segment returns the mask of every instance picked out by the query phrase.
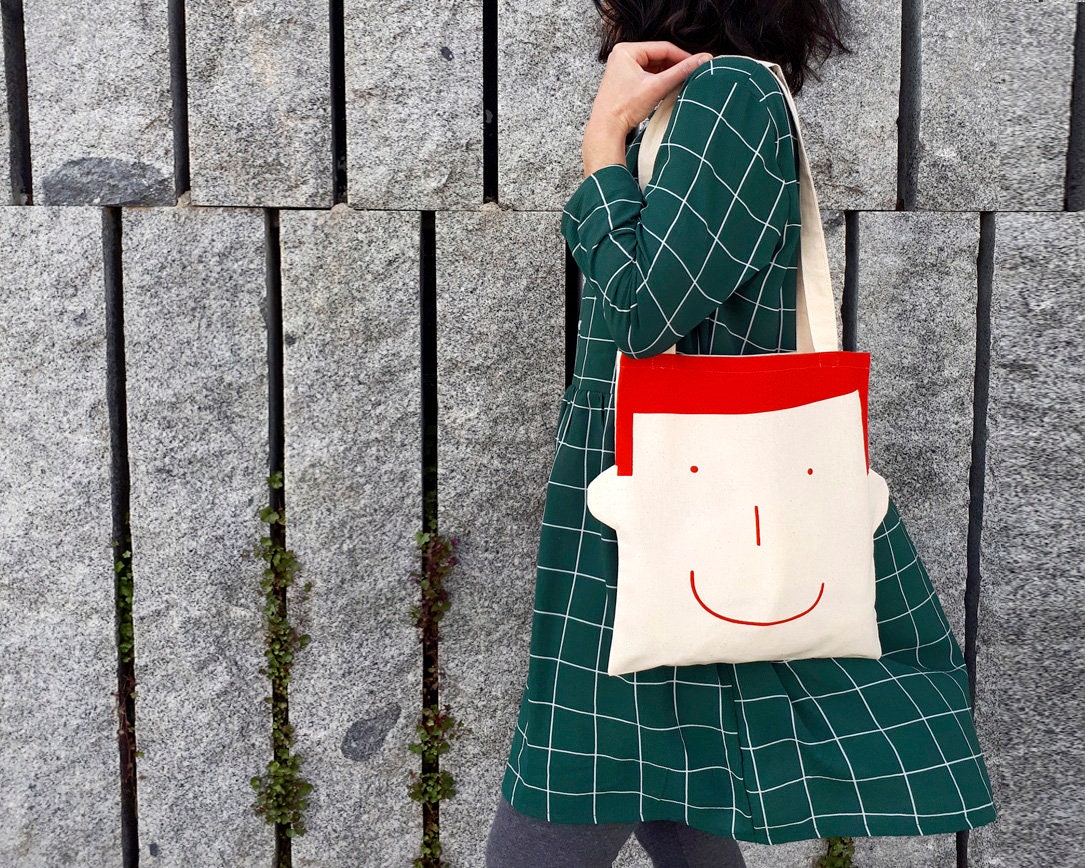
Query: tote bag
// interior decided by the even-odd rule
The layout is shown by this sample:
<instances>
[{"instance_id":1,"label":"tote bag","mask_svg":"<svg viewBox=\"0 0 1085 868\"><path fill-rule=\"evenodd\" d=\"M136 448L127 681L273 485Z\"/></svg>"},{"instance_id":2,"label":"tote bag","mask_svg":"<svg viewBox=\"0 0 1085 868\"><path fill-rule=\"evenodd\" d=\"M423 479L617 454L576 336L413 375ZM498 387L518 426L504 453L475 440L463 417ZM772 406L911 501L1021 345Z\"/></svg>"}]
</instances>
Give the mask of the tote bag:
<instances>
[{"instance_id":1,"label":"tote bag","mask_svg":"<svg viewBox=\"0 0 1085 868\"><path fill-rule=\"evenodd\" d=\"M658 666L785 660L820 657L881 657L876 614L873 534L888 510L888 483L869 467L867 420L868 353L840 350L837 338L828 259L816 196L792 96L779 65L759 60L779 79L797 134L802 225L796 300L796 352L730 356L665 353L639 360L617 353L615 463L587 485L587 506L593 515L616 531L618 546L617 588L607 672L615 676ZM678 88L661 101L642 138L638 175L646 185Z\"/></svg>"}]
</instances>

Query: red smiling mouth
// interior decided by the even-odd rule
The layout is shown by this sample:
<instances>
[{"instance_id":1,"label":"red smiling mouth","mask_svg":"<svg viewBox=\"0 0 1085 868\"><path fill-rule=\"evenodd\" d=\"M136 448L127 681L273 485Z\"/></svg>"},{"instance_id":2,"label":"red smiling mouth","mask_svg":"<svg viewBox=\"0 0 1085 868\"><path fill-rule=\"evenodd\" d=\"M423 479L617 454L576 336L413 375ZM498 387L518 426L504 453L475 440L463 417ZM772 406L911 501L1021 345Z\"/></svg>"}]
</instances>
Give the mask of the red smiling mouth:
<instances>
[{"instance_id":1,"label":"red smiling mouth","mask_svg":"<svg viewBox=\"0 0 1085 868\"><path fill-rule=\"evenodd\" d=\"M690 573L691 590L694 596L703 609L715 617L731 623L756 626L770 626L785 623L801 617L812 611L819 603L824 591L825 585L822 581L817 597L811 606L799 613L786 618L770 621L760 621L744 620L725 616L715 611L705 604L697 592L693 569Z\"/></svg>"}]
</instances>

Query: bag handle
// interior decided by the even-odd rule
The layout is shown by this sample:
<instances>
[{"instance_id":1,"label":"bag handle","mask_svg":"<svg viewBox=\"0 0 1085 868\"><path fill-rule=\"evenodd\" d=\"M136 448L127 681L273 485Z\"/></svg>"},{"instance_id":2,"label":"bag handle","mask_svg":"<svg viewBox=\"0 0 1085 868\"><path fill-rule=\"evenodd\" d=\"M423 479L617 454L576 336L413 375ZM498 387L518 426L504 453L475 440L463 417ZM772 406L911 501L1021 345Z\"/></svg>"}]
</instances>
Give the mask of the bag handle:
<instances>
[{"instance_id":1,"label":"bag handle","mask_svg":"<svg viewBox=\"0 0 1085 868\"><path fill-rule=\"evenodd\" d=\"M717 55L716 58L739 57L757 61L770 70L780 83L794 126L799 164L799 191L801 219L801 236L796 285L796 352L820 352L839 351L841 347L837 336L836 321L828 257L817 197L807 157L796 106L781 68L777 63L741 55ZM651 177L657 152L683 81L663 98L643 133L638 158L639 185L644 189ZM673 345L667 352L675 352Z\"/></svg>"}]
</instances>

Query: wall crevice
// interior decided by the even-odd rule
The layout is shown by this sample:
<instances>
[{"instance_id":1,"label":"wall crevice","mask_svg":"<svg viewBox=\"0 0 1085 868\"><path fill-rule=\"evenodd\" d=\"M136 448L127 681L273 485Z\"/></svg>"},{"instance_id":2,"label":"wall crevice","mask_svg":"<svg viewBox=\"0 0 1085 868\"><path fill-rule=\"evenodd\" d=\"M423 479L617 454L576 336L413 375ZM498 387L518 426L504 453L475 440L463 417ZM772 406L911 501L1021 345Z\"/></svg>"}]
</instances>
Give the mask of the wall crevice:
<instances>
[{"instance_id":1,"label":"wall crevice","mask_svg":"<svg viewBox=\"0 0 1085 868\"><path fill-rule=\"evenodd\" d=\"M428 531L438 527L438 412L436 242L435 212L427 210L420 213L419 264L421 401L422 529ZM422 683L421 698L422 708L436 708L440 701L438 675L439 659L434 626L422 634ZM421 803L423 836L427 828L435 829L439 841L439 801ZM439 758L422 757L421 775L438 774L440 770Z\"/></svg>"},{"instance_id":2,"label":"wall crevice","mask_svg":"<svg viewBox=\"0 0 1085 868\"><path fill-rule=\"evenodd\" d=\"M897 210L914 210L916 201L922 96L922 30L923 8L922 0L901 0L900 80L897 128Z\"/></svg>"},{"instance_id":3,"label":"wall crevice","mask_svg":"<svg viewBox=\"0 0 1085 868\"><path fill-rule=\"evenodd\" d=\"M270 207L264 209L265 291L263 310L267 338L268 436L268 467L269 477L281 472L282 486L268 485L268 503L270 508L289 520L286 505L287 482L285 468L284 393L284 367L280 231L279 209ZM290 823L278 822L274 826L275 844L273 864L279 868L288 868L292 863L292 837L288 834ZM289 723L289 699L287 686L272 678L271 683L272 715L277 707L284 709L284 723ZM269 525L268 533L273 545L287 551L286 528L283 522L274 522ZM288 589L284 586L275 589L283 619L288 620Z\"/></svg>"},{"instance_id":4,"label":"wall crevice","mask_svg":"<svg viewBox=\"0 0 1085 868\"><path fill-rule=\"evenodd\" d=\"M965 594L964 599L964 653L969 685L970 702L974 708L977 673L976 662L981 584L981 540L983 519L986 449L988 437L987 418L989 394L991 347L991 306L994 264L995 236L995 212L981 212L977 264L976 340L971 451L968 485L969 491ZM957 868L968 868L968 829L956 833Z\"/></svg>"},{"instance_id":5,"label":"wall crevice","mask_svg":"<svg viewBox=\"0 0 1085 868\"><path fill-rule=\"evenodd\" d=\"M859 212L850 210L844 212L845 234L845 258L844 281L841 308L842 337L841 342L842 349L846 351L856 351L857 345L859 256Z\"/></svg>"},{"instance_id":6,"label":"wall crevice","mask_svg":"<svg viewBox=\"0 0 1085 868\"><path fill-rule=\"evenodd\" d=\"M482 33L483 39L482 62L483 94L483 202L498 201L498 0L483 0L483 22Z\"/></svg>"},{"instance_id":7,"label":"wall crevice","mask_svg":"<svg viewBox=\"0 0 1085 868\"><path fill-rule=\"evenodd\" d=\"M174 161L174 177L175 199L191 189L188 117L188 95L186 29L184 0L168 0L167 9L171 100Z\"/></svg>"},{"instance_id":8,"label":"wall crevice","mask_svg":"<svg viewBox=\"0 0 1085 868\"><path fill-rule=\"evenodd\" d=\"M1069 133L1064 201L1064 209L1068 211L1085 211L1085 3L1077 2L1076 12L1070 107Z\"/></svg>"},{"instance_id":9,"label":"wall crevice","mask_svg":"<svg viewBox=\"0 0 1085 868\"><path fill-rule=\"evenodd\" d=\"M582 294L581 273L567 242L565 246L564 291L564 329L565 341L564 376L566 389L570 386L574 373L578 336L580 299Z\"/></svg>"},{"instance_id":10,"label":"wall crevice","mask_svg":"<svg viewBox=\"0 0 1085 868\"><path fill-rule=\"evenodd\" d=\"M333 204L348 202L346 89L345 82L345 24L343 0L329 0L329 19L329 63L332 153L333 172L332 199Z\"/></svg>"},{"instance_id":11,"label":"wall crevice","mask_svg":"<svg viewBox=\"0 0 1085 868\"><path fill-rule=\"evenodd\" d=\"M122 211L118 206L101 208L104 290L104 313L106 356L106 401L109 420L110 448L111 545L114 570L115 640L117 651L117 691L115 696L120 770L120 831L122 864L126 867L138 865L137 743L135 721L135 679L134 668L135 642L132 613L132 541L130 527L130 472L128 442L122 264Z\"/></svg>"},{"instance_id":12,"label":"wall crevice","mask_svg":"<svg viewBox=\"0 0 1085 868\"><path fill-rule=\"evenodd\" d=\"M23 5L22 0L0 0L0 28L2 32L5 88L7 100L6 108L9 125L9 141L4 145L8 148L9 160L9 198L0 204L28 205L33 204L33 195L28 92L24 28Z\"/></svg>"}]
</instances>

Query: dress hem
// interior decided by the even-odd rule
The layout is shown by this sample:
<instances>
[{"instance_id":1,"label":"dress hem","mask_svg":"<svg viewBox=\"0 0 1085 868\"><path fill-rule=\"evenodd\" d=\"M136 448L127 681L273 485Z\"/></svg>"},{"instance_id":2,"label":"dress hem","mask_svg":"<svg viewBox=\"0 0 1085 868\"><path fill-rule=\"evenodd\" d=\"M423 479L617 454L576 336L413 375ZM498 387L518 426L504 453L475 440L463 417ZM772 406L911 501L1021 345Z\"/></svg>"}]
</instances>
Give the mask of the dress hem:
<instances>
[{"instance_id":1,"label":"dress hem","mask_svg":"<svg viewBox=\"0 0 1085 868\"><path fill-rule=\"evenodd\" d=\"M891 820L868 817L868 823L864 823L861 817L833 820L818 820L816 833L812 834L808 831L775 831L770 835L749 827L736 826L732 835L730 828L723 832L719 825L707 825L696 821L688 823L690 827L706 833L755 844L772 845L836 837L870 838L879 837L921 837L967 831L993 822L998 816L993 803L937 820L925 821L921 831L917 830L914 818L900 817ZM501 795L518 813L559 825L595 825L605 823L624 823L635 824L643 821L666 820L685 822L681 817L667 816L667 812L650 812L647 817L625 812L598 812L595 819L560 817L548 820L545 810L540 812L522 798L510 799L507 775L500 788ZM718 810L731 816L730 809L694 808L698 814ZM813 822L810 817L793 823L812 830Z\"/></svg>"}]
</instances>

